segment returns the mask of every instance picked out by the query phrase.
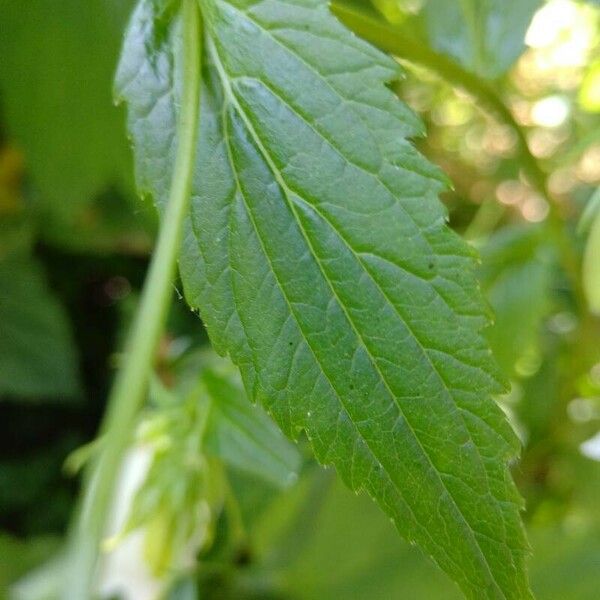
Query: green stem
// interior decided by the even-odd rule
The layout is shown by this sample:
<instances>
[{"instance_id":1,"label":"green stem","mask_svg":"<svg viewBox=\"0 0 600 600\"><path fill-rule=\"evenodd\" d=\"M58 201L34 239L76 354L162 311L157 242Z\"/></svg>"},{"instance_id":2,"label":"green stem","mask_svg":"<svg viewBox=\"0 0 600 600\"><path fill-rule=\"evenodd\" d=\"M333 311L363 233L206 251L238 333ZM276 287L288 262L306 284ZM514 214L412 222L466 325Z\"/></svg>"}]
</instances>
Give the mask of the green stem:
<instances>
[{"instance_id":1,"label":"green stem","mask_svg":"<svg viewBox=\"0 0 600 600\"><path fill-rule=\"evenodd\" d=\"M196 0L183 0L182 7L183 41L183 86L178 126L178 144L169 196L160 232L142 294L140 304L127 342L124 363L117 375L108 402L108 407L100 432L104 439L102 451L87 473L78 516L72 532L69 560L70 571L63 598L82 600L92 597L92 590L101 540L106 528L116 480L125 450L130 441L137 415L144 401L155 355L172 299L177 257L181 241L183 224L190 200L198 129L201 56L201 33L199 7Z\"/></svg>"},{"instance_id":2,"label":"green stem","mask_svg":"<svg viewBox=\"0 0 600 600\"><path fill-rule=\"evenodd\" d=\"M493 232L505 213L505 206L497 202L492 197L483 202L475 214L472 220L463 233L463 237L468 240L472 241L485 239Z\"/></svg>"}]
</instances>

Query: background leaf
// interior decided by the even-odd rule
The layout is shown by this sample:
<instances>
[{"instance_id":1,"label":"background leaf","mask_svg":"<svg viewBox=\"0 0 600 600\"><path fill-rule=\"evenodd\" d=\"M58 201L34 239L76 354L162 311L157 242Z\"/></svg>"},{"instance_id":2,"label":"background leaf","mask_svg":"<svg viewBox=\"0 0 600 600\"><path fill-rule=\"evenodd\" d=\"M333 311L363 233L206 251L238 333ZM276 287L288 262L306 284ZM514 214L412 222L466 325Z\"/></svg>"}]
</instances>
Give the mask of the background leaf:
<instances>
[{"instance_id":1,"label":"background leaf","mask_svg":"<svg viewBox=\"0 0 600 600\"><path fill-rule=\"evenodd\" d=\"M481 77L493 79L504 74L523 51L525 33L535 11L542 4L541 0L523 0L517 1L495 0L427 0L424 9L424 16L430 43L437 50L447 54Z\"/></svg>"},{"instance_id":2,"label":"background leaf","mask_svg":"<svg viewBox=\"0 0 600 600\"><path fill-rule=\"evenodd\" d=\"M323 598L346 598L355 600L393 598L416 600L454 600L461 597L459 591L448 587L441 575L422 554L399 539L388 520L365 496L351 494L330 472L307 471L297 486L277 496L261 510L251 496L250 487L239 490L240 503L247 501L252 515L249 526L255 563L247 572L239 571L226 586L212 579L204 580L201 574L200 597L210 600L247 600L264 597L283 599L315 600ZM573 525L559 528L539 524L530 528L534 550L530 565L532 586L539 600L593 600L597 589L600 540L596 526Z\"/></svg>"},{"instance_id":3,"label":"background leaf","mask_svg":"<svg viewBox=\"0 0 600 600\"><path fill-rule=\"evenodd\" d=\"M151 396L157 411L157 419L171 421L167 428L163 423L164 434L173 437L179 444L187 435L198 436L198 432L190 423L193 418L189 416L208 404L207 422L202 434L203 440L187 443L188 447L201 447L207 456L216 457L225 464L248 474L262 479L279 488L287 488L297 480L301 460L298 450L281 432L260 406L249 402L236 368L229 360L219 357L212 351L198 351L193 347L171 365L170 378L175 378L175 388L166 388L157 378L153 381Z\"/></svg>"},{"instance_id":4,"label":"background leaf","mask_svg":"<svg viewBox=\"0 0 600 600\"><path fill-rule=\"evenodd\" d=\"M250 404L246 395L240 385L236 385L235 378L219 375L209 370L204 375L203 380L213 401L206 441L207 453L216 455L227 464L259 477L281 488L287 488L297 480L300 463L300 455L259 406Z\"/></svg>"},{"instance_id":5,"label":"background leaf","mask_svg":"<svg viewBox=\"0 0 600 600\"><path fill-rule=\"evenodd\" d=\"M120 41L131 1L97 0L87 2L85 11L77 0L28 0L26 13L18 0L6 0L2 5L2 35L0 39L0 83L3 113L8 124L8 133L23 150L26 156L33 185L37 191L44 217L41 221L44 234L56 242L65 243L73 231L99 217L88 206L94 197L113 188L131 194L131 159L123 129L123 114L113 106L111 99L111 84ZM123 198L119 198L119 212L123 216Z\"/></svg>"},{"instance_id":6,"label":"background leaf","mask_svg":"<svg viewBox=\"0 0 600 600\"><path fill-rule=\"evenodd\" d=\"M507 374L513 376L516 368L526 369L526 362L536 361L538 354L539 338L542 319L549 314L553 264L551 248L547 241L548 233L545 228L537 226L506 227L491 238L482 249L482 261L484 266L481 271L482 284L494 311L495 321L489 332L489 339L497 359Z\"/></svg>"},{"instance_id":7,"label":"background leaf","mask_svg":"<svg viewBox=\"0 0 600 600\"><path fill-rule=\"evenodd\" d=\"M2 325L0 333L0 394L25 398L38 398L71 399L79 394L80 390L77 357L67 317L61 304L47 287L41 268L32 258L18 257L0 261L0 321Z\"/></svg>"}]
</instances>

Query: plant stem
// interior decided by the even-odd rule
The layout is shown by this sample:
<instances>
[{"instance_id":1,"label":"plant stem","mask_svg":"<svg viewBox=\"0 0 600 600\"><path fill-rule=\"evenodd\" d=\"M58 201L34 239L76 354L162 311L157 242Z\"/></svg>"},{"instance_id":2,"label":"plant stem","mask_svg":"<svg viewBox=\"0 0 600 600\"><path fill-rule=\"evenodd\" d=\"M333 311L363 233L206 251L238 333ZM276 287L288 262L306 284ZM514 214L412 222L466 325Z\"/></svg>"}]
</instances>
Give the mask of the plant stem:
<instances>
[{"instance_id":1,"label":"plant stem","mask_svg":"<svg viewBox=\"0 0 600 600\"><path fill-rule=\"evenodd\" d=\"M139 307L128 338L123 366L117 374L108 401L108 407L100 432L104 439L101 452L86 474L79 511L73 528L68 558L70 570L63 598L81 600L92 597L101 540L106 528L117 475L125 450L131 438L137 415L144 401L156 351L163 330L173 294L172 289L184 222L190 199L198 131L201 57L201 32L198 0L183 0L181 9L183 44L182 58L183 85L178 125L178 143L169 195L160 232L144 286Z\"/></svg>"},{"instance_id":2,"label":"plant stem","mask_svg":"<svg viewBox=\"0 0 600 600\"><path fill-rule=\"evenodd\" d=\"M463 233L463 237L467 240L472 241L485 239L493 232L505 213L506 207L499 203L492 198L489 198L482 203L468 226Z\"/></svg>"}]
</instances>

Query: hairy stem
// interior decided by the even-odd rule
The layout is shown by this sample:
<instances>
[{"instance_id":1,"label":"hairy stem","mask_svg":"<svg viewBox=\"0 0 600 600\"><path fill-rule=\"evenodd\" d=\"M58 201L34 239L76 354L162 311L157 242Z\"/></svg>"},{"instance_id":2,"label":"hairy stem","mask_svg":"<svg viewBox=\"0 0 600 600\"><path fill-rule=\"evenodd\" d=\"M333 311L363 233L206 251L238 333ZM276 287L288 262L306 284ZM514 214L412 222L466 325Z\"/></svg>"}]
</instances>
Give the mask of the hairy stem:
<instances>
[{"instance_id":1,"label":"hairy stem","mask_svg":"<svg viewBox=\"0 0 600 600\"><path fill-rule=\"evenodd\" d=\"M108 401L108 407L100 432L104 439L99 457L90 466L86 475L78 516L73 528L69 556L69 575L63 598L81 600L91 597L100 544L106 527L118 471L126 448L131 438L137 414L144 401L156 351L172 299L177 257L181 241L183 225L190 198L198 130L201 53L201 33L199 7L196 0L182 0L183 66L183 86L178 126L178 144L169 196L160 232L144 286L139 307L127 341L123 365L116 377Z\"/></svg>"}]
</instances>

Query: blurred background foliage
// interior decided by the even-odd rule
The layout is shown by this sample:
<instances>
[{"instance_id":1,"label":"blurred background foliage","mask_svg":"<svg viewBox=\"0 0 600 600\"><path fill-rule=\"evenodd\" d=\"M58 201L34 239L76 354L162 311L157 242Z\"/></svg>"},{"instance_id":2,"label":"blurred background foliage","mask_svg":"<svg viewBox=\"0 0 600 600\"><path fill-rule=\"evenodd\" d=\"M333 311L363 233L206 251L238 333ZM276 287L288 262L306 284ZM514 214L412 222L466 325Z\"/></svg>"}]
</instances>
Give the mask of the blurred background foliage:
<instances>
[{"instance_id":1,"label":"blurred background foliage","mask_svg":"<svg viewBox=\"0 0 600 600\"><path fill-rule=\"evenodd\" d=\"M496 315L488 336L500 363L513 382L512 391L500 400L524 443L523 454L513 473L528 506L524 515L532 543L531 578L538 599L594 600L600 591L600 357L600 3L569 0L367 0L334 3L334 11L359 33L397 54L406 74L394 89L425 121L428 137L415 141L421 151L446 170L454 187L443 196L453 227L481 250L480 283ZM153 209L135 198L123 111L111 105L112 76L131 1L3 0L0 26L0 598L52 598L52 584L60 570L60 550L78 485L73 475L101 440L82 446L93 439L119 356L117 352L141 286L156 227ZM146 563L127 583L132 598L284 599L459 598L456 588L414 548L407 547L370 499L347 492L332 473L316 467L301 439L297 447L282 439L267 416L247 403L233 368L210 352L203 326L178 297L162 345L149 398L121 478L138 486L121 485L101 586L107 594L124 591L122 565L128 557Z\"/></svg>"}]
</instances>

